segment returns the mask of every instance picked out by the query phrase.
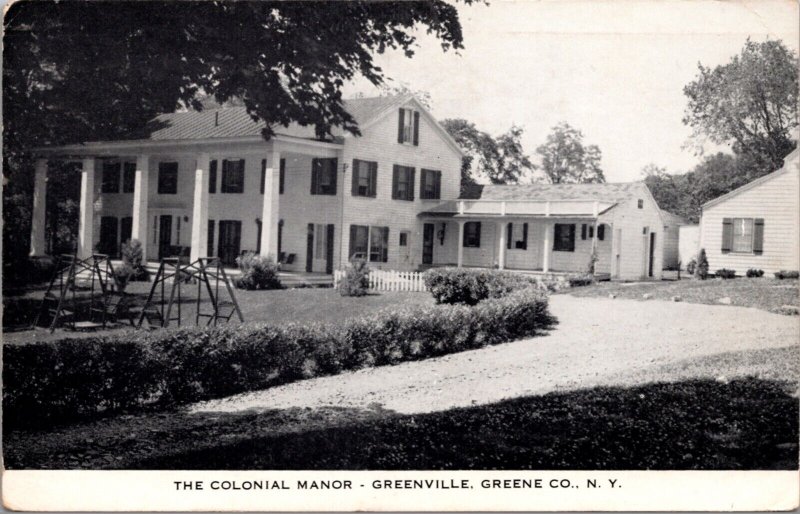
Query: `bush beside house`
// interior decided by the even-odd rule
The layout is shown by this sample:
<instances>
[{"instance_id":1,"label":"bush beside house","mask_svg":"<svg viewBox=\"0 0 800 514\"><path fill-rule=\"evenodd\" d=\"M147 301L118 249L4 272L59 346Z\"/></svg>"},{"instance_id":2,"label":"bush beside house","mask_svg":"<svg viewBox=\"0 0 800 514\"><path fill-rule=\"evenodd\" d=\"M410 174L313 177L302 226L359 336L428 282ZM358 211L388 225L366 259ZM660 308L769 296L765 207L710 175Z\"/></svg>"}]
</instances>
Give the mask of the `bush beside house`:
<instances>
[{"instance_id":1,"label":"bush beside house","mask_svg":"<svg viewBox=\"0 0 800 514\"><path fill-rule=\"evenodd\" d=\"M241 276L235 280L236 287L247 290L266 289L281 289L282 285L278 276L278 266L270 256L263 256L250 251L236 258L236 262L238 267L241 272Z\"/></svg>"},{"instance_id":2,"label":"bush beside house","mask_svg":"<svg viewBox=\"0 0 800 514\"><path fill-rule=\"evenodd\" d=\"M364 296L368 293L369 287L369 268L367 262L363 259L353 259L349 266L347 267L344 278L340 283L338 287L339 291L342 296L352 296L357 297Z\"/></svg>"}]
</instances>

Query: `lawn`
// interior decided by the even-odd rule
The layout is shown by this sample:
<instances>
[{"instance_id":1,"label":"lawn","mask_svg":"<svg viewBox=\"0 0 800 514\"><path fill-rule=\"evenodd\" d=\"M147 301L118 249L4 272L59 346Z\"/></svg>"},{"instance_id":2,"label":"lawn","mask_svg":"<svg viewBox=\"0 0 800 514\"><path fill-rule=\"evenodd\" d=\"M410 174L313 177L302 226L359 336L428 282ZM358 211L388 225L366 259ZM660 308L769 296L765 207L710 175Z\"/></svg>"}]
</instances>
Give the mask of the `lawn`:
<instances>
[{"instance_id":1,"label":"lawn","mask_svg":"<svg viewBox=\"0 0 800 514\"><path fill-rule=\"evenodd\" d=\"M652 299L671 301L676 296L683 302L709 304L718 304L721 298L730 298L730 305L752 307L777 313L783 305L800 305L800 290L796 279L779 280L770 278L737 278L727 280L719 279L698 280L690 279L671 281L629 283L621 282L601 282L590 286L566 290L568 294L579 297L607 297L611 294L621 298L642 300L645 294L650 294Z\"/></svg>"},{"instance_id":2,"label":"lawn","mask_svg":"<svg viewBox=\"0 0 800 514\"><path fill-rule=\"evenodd\" d=\"M399 308L412 305L434 305L433 298L428 293L388 292L360 297L342 297L337 290L330 288L295 288L282 290L260 291L235 290L236 297L246 322L256 321L279 325L294 322L303 323L336 321L369 314L385 308ZM3 334L4 341L13 343L55 340L67 337L84 337L93 335L117 333L125 327L107 330L76 332L58 329L52 335L46 329L16 331L12 330ZM182 296L180 305L182 325L193 325L195 321L197 286L184 286L182 290ZM29 313L35 312L42 292L21 298L10 298L5 300L22 304ZM150 283L130 283L127 291L142 299L146 298ZM210 302L204 295L200 312L208 312L211 308ZM173 309L172 317L177 316L177 304ZM29 324L32 319L29 315L24 324ZM173 321L170 326L177 325Z\"/></svg>"}]
</instances>

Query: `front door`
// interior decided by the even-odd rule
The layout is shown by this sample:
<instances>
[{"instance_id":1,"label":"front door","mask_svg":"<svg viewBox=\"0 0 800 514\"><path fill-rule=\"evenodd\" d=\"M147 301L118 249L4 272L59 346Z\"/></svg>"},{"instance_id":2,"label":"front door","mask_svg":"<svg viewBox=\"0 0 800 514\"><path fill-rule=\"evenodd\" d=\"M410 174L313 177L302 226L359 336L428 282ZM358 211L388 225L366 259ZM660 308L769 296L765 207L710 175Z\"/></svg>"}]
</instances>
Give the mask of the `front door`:
<instances>
[{"instance_id":1,"label":"front door","mask_svg":"<svg viewBox=\"0 0 800 514\"><path fill-rule=\"evenodd\" d=\"M306 272L328 273L329 274L333 272L334 235L334 224L308 224L307 243Z\"/></svg>"},{"instance_id":2,"label":"front door","mask_svg":"<svg viewBox=\"0 0 800 514\"><path fill-rule=\"evenodd\" d=\"M112 257L117 257L117 238L118 232L117 217L105 216L101 218L100 231L100 240L98 246L99 253L108 255Z\"/></svg>"},{"instance_id":3,"label":"front door","mask_svg":"<svg viewBox=\"0 0 800 514\"><path fill-rule=\"evenodd\" d=\"M172 228L172 215L161 215L159 219L159 258L165 258L170 256L170 252Z\"/></svg>"},{"instance_id":4,"label":"front door","mask_svg":"<svg viewBox=\"0 0 800 514\"><path fill-rule=\"evenodd\" d=\"M435 229L434 224L425 223L423 229L423 247L422 264L433 264L434 233Z\"/></svg>"},{"instance_id":5,"label":"front door","mask_svg":"<svg viewBox=\"0 0 800 514\"><path fill-rule=\"evenodd\" d=\"M219 234L218 256L224 265L236 265L236 258L240 255L241 237L241 221L235 220L221 220L219 223Z\"/></svg>"},{"instance_id":6,"label":"front door","mask_svg":"<svg viewBox=\"0 0 800 514\"><path fill-rule=\"evenodd\" d=\"M654 274L654 261L656 236L656 232L651 232L650 235L649 259L648 270L648 276L653 278Z\"/></svg>"}]
</instances>

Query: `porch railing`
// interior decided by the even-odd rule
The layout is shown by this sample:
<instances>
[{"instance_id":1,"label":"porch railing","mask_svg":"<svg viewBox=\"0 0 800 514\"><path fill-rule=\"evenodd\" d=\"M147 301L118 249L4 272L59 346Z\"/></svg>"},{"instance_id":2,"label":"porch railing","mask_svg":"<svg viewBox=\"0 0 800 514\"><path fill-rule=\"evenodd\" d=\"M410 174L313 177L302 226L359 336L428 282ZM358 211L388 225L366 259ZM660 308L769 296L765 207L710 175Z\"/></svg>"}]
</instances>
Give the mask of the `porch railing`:
<instances>
[{"instance_id":1,"label":"porch railing","mask_svg":"<svg viewBox=\"0 0 800 514\"><path fill-rule=\"evenodd\" d=\"M423 273L411 271L394 271L372 270L368 273L369 283L369 289L375 291L396 291L419 292L424 292L428 291L424 283ZM345 278L346 271L342 270L334 270L334 287L338 288L339 284Z\"/></svg>"}]
</instances>

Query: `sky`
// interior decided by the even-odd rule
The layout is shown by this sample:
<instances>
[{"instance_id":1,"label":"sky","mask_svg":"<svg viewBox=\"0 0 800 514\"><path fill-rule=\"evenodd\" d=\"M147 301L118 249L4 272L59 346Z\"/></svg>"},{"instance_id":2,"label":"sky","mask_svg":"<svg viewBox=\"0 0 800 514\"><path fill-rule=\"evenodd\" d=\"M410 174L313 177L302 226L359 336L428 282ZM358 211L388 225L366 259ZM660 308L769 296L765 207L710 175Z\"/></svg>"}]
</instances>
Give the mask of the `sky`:
<instances>
[{"instance_id":1,"label":"sky","mask_svg":"<svg viewBox=\"0 0 800 514\"><path fill-rule=\"evenodd\" d=\"M495 136L516 124L524 128L523 144L527 153L538 162L535 151L555 125L563 120L584 133L584 144L597 144L603 153L602 165L608 182L640 180L643 167L651 162L675 174L690 170L702 158L686 145L692 130L681 122L687 102L682 88L696 77L698 62L711 67L726 63L740 51L748 37L756 41L779 39L797 53L800 25L797 1L648 1L492 0L490 5L457 5L463 30L464 50L443 52L436 39L420 31L415 57L409 59L396 51L377 56L376 62L391 80L431 94L433 113L438 119L462 117ZM345 94L375 95L377 90L363 78L346 87ZM708 147L709 152L726 148Z\"/></svg>"}]
</instances>

